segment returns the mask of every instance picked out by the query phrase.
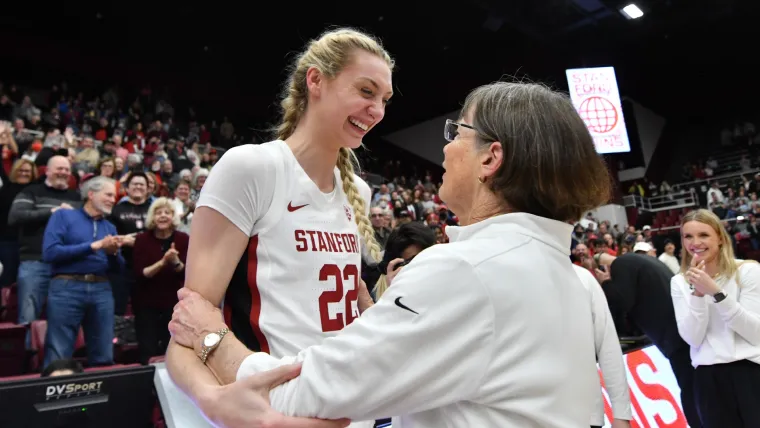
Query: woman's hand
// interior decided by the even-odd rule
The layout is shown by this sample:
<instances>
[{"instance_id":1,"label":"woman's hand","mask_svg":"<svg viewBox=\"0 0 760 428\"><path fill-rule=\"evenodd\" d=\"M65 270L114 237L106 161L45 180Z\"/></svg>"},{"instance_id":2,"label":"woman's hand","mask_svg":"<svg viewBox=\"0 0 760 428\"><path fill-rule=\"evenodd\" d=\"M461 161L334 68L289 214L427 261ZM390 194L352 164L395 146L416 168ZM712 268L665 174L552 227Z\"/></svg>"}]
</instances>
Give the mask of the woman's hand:
<instances>
[{"instance_id":1,"label":"woman's hand","mask_svg":"<svg viewBox=\"0 0 760 428\"><path fill-rule=\"evenodd\" d=\"M199 294L186 288L182 288L178 292L179 302L175 305L172 319L169 324L169 330L174 340L181 345L195 350L199 354L203 338L208 334L226 328L221 310L213 305Z\"/></svg>"},{"instance_id":2,"label":"woman's hand","mask_svg":"<svg viewBox=\"0 0 760 428\"><path fill-rule=\"evenodd\" d=\"M269 371L258 373L225 386L209 387L199 400L199 406L208 420L216 426L222 428L266 427L281 428L340 428L348 426L350 421L344 419L334 421L306 418L288 417L276 412L270 407L269 398L269 393L271 389L298 376L301 368L300 364L283 366Z\"/></svg>"},{"instance_id":3,"label":"woman's hand","mask_svg":"<svg viewBox=\"0 0 760 428\"><path fill-rule=\"evenodd\" d=\"M686 280L694 289L692 294L698 297L701 297L705 295L713 295L720 291L721 289L704 269L705 267L705 260L699 260L698 255L694 255L690 267L685 274Z\"/></svg>"},{"instance_id":4,"label":"woman's hand","mask_svg":"<svg viewBox=\"0 0 760 428\"><path fill-rule=\"evenodd\" d=\"M386 279L388 287L391 287L392 281L402 268L402 267L395 268L399 263L403 263L405 260L402 258L397 258L389 262L386 272Z\"/></svg>"},{"instance_id":5,"label":"woman's hand","mask_svg":"<svg viewBox=\"0 0 760 428\"><path fill-rule=\"evenodd\" d=\"M179 261L179 253L176 249L174 243L172 243L170 249L166 251L166 252L163 257L163 260L167 263L172 264L170 265L175 265L180 262Z\"/></svg>"}]
</instances>

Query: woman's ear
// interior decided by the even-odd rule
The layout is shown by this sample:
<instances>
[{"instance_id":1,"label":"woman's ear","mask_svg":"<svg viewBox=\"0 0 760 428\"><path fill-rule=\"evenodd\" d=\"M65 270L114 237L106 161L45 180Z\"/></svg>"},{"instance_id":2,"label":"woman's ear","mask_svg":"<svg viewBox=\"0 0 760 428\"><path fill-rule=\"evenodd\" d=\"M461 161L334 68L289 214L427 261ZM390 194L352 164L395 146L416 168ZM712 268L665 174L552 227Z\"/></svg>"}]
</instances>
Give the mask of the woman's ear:
<instances>
[{"instance_id":1,"label":"woman's ear","mask_svg":"<svg viewBox=\"0 0 760 428\"><path fill-rule=\"evenodd\" d=\"M324 81L323 75L321 73L317 68L312 66L307 70L306 77L306 82L309 93L311 95L318 98L321 94L321 91Z\"/></svg>"},{"instance_id":2,"label":"woman's ear","mask_svg":"<svg viewBox=\"0 0 760 428\"><path fill-rule=\"evenodd\" d=\"M481 169L483 177L490 177L494 176L504 161L504 155L502 146L500 142L493 142L483 149L481 157Z\"/></svg>"}]
</instances>

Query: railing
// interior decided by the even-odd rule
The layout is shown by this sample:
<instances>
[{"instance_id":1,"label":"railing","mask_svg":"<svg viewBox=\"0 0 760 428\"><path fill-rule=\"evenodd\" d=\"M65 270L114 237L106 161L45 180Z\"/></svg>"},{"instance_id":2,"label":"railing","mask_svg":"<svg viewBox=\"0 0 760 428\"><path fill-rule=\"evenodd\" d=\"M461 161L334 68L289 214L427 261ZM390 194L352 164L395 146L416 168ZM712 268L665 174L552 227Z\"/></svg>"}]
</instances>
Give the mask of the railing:
<instances>
[{"instance_id":1,"label":"railing","mask_svg":"<svg viewBox=\"0 0 760 428\"><path fill-rule=\"evenodd\" d=\"M654 212L687 207L699 206L699 198L696 190L692 188L688 190L683 190L677 193L670 193L666 195L652 197L646 198L639 195L627 195L623 197L623 205L626 207L635 207L647 211Z\"/></svg>"},{"instance_id":2,"label":"railing","mask_svg":"<svg viewBox=\"0 0 760 428\"><path fill-rule=\"evenodd\" d=\"M663 227L657 228L653 228L651 229L652 233L660 231L666 231L675 230L680 228L680 225L674 225L672 226ZM737 221L746 219L746 217L739 216L739 217L727 219L723 219L720 221L724 221L730 223L734 223Z\"/></svg>"},{"instance_id":3,"label":"railing","mask_svg":"<svg viewBox=\"0 0 760 428\"><path fill-rule=\"evenodd\" d=\"M711 182L716 181L720 181L731 178L738 177L745 175L754 175L760 172L760 168L745 171L733 172L716 176L711 177L708 179L697 180L688 182L674 184L670 187L675 190L676 189L690 187L699 187L703 184L707 186Z\"/></svg>"}]
</instances>

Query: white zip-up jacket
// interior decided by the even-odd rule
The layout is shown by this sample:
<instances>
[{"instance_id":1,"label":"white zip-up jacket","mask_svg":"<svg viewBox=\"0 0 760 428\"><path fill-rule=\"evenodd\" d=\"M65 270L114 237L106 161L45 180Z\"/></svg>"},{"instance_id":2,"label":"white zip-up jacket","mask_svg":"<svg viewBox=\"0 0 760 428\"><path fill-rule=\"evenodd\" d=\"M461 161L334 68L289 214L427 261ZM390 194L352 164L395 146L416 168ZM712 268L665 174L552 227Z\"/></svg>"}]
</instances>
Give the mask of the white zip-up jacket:
<instances>
[{"instance_id":1,"label":"white zip-up jacket","mask_svg":"<svg viewBox=\"0 0 760 428\"><path fill-rule=\"evenodd\" d=\"M393 428L495 427L504 428L560 428L587 427L600 391L595 361L591 306L589 296L569 260L571 225L523 213L500 215L468 226L446 228L451 242L427 248L397 275L392 286L375 305L337 335L301 352L297 356L278 359L259 352L246 358L237 372L237 379L280 365L300 361L304 364L300 376L270 391L271 407L287 415L364 420L393 416Z\"/></svg>"},{"instance_id":2,"label":"white zip-up jacket","mask_svg":"<svg viewBox=\"0 0 760 428\"><path fill-rule=\"evenodd\" d=\"M603 380L609 397L614 419L631 420L632 414L629 391L621 346L605 295L598 281L591 272L580 266L574 265L575 270L588 292L590 298L593 318L595 351ZM589 425L596 426L604 426L604 406L602 394L598 393L596 401L597 403Z\"/></svg>"}]
</instances>

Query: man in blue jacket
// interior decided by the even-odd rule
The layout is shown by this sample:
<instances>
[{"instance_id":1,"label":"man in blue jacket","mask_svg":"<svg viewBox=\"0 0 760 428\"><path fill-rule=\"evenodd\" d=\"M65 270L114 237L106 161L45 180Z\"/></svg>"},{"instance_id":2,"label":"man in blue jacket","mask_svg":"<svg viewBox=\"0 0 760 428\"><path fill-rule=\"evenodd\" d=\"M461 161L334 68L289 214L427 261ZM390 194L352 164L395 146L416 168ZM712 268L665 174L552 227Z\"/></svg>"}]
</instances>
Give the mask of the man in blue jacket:
<instances>
[{"instance_id":1,"label":"man in blue jacket","mask_svg":"<svg viewBox=\"0 0 760 428\"><path fill-rule=\"evenodd\" d=\"M84 200L84 208L73 210L57 210L51 217L44 232L42 260L52 265L52 279L49 290L47 311L48 325L45 346L44 367L53 361L72 357L79 329L83 326L88 356L88 364L92 366L112 364L113 357L114 317L114 301L107 275L109 271L122 269L124 261L120 253L120 241L115 226L104 218L110 214L116 196L115 183L112 179L100 176L85 182L82 186L81 193Z\"/></svg>"}]
</instances>

